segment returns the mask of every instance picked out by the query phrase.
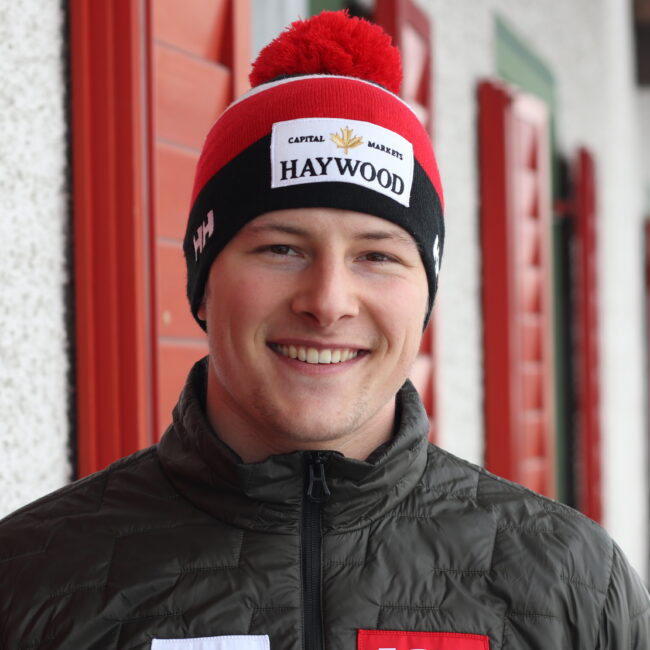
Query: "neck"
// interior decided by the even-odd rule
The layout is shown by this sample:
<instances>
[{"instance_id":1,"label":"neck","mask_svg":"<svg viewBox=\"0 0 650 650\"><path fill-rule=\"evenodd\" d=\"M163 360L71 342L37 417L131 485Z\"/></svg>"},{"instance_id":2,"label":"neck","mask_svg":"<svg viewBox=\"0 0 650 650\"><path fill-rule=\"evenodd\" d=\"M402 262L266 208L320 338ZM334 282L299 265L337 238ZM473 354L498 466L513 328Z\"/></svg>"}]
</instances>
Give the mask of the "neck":
<instances>
[{"instance_id":1,"label":"neck","mask_svg":"<svg viewBox=\"0 0 650 650\"><path fill-rule=\"evenodd\" d=\"M241 410L231 397L223 388L217 378L210 363L208 374L206 409L207 418L214 431L218 432L219 438L247 463L260 462L272 455L306 450L337 451L347 457L363 461L378 447L392 438L395 424L395 398L393 397L386 405L360 425L334 431L314 430L306 433L304 426L297 431L287 427L260 425L260 418Z\"/></svg>"}]
</instances>

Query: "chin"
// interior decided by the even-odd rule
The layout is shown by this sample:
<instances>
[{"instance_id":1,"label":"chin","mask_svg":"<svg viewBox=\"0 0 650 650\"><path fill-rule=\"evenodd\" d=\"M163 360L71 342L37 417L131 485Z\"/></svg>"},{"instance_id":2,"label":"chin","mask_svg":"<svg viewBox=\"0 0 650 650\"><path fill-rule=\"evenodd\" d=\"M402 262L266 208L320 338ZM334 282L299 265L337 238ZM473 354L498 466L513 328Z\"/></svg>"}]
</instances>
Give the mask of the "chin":
<instances>
[{"instance_id":1,"label":"chin","mask_svg":"<svg viewBox=\"0 0 650 650\"><path fill-rule=\"evenodd\" d=\"M348 416L326 418L320 417L314 418L315 407L304 409L303 413L296 413L266 412L266 420L270 430L274 431L277 436L285 441L285 448L293 445L295 449L308 448L316 449L320 443L322 449L336 449L336 443L349 439L365 418L358 413L353 413Z\"/></svg>"},{"instance_id":2,"label":"chin","mask_svg":"<svg viewBox=\"0 0 650 650\"><path fill-rule=\"evenodd\" d=\"M350 434L352 429L347 422L325 422L319 421L316 425L312 417L297 421L292 418L283 422L278 422L276 429L286 440L297 444L304 445L312 443L321 443L325 444L332 443L345 438Z\"/></svg>"}]
</instances>

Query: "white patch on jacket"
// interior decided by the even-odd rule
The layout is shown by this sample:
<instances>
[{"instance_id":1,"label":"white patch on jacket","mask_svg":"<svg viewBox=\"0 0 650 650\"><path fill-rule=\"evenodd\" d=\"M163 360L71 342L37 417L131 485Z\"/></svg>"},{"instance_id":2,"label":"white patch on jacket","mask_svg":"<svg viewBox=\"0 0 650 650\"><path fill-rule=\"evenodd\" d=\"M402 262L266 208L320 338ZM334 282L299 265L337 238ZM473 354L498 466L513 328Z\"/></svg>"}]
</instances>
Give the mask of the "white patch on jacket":
<instances>
[{"instance_id":1,"label":"white patch on jacket","mask_svg":"<svg viewBox=\"0 0 650 650\"><path fill-rule=\"evenodd\" d=\"M270 643L268 635L233 635L229 636L219 636L195 638L175 639L152 639L151 650L270 650Z\"/></svg>"}]
</instances>

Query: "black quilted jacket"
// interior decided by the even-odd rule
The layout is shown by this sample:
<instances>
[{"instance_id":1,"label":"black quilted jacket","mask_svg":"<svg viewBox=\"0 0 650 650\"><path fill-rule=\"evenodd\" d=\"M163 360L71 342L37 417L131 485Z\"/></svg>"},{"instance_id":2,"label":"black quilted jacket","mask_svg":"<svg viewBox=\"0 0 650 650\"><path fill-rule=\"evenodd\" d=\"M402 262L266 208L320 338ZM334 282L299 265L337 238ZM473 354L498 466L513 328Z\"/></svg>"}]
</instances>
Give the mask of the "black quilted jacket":
<instances>
[{"instance_id":1,"label":"black quilted jacket","mask_svg":"<svg viewBox=\"0 0 650 650\"><path fill-rule=\"evenodd\" d=\"M399 394L399 432L364 463L331 453L298 452L244 465L210 430L203 411L206 365L201 361L193 370L175 412L174 421L159 445L138 453L18 511L0 523L0 647L4 649L151 649L154 640L231 636L225 645L181 645L156 643L156 647L220 648L269 647L273 650L374 650L379 647L475 650L650 649L649 596L619 550L603 530L580 514L489 474L426 443L427 422L414 389L407 384ZM263 645L245 646L246 635L262 635ZM387 635L358 631L395 630Z\"/></svg>"}]
</instances>

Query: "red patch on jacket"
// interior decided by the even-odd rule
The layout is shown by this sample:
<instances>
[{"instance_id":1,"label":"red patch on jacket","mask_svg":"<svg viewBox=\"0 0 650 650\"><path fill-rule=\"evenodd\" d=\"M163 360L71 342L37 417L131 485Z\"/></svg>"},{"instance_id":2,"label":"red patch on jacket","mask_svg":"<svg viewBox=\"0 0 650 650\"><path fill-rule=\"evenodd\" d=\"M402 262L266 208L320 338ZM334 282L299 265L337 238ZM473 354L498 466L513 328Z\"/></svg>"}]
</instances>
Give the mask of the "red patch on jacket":
<instances>
[{"instance_id":1,"label":"red patch on jacket","mask_svg":"<svg viewBox=\"0 0 650 650\"><path fill-rule=\"evenodd\" d=\"M489 650L489 637L484 635L443 632L417 632L386 630L358 630L358 650Z\"/></svg>"}]
</instances>

